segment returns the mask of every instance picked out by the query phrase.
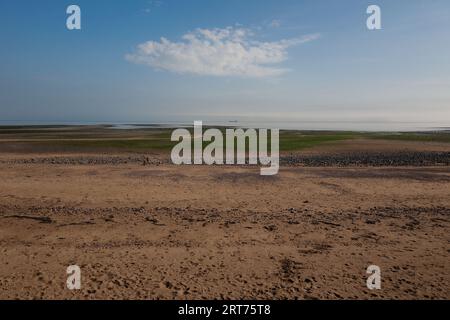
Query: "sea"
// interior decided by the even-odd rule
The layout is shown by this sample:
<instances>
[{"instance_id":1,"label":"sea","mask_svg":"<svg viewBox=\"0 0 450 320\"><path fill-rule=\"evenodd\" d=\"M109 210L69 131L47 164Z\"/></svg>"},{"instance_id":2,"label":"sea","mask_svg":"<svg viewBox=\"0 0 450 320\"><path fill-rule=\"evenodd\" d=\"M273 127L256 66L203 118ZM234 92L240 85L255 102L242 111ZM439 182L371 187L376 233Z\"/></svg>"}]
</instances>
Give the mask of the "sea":
<instances>
[{"instance_id":1,"label":"sea","mask_svg":"<svg viewBox=\"0 0 450 320\"><path fill-rule=\"evenodd\" d=\"M252 128L274 128L282 130L328 131L348 131L371 132L418 132L441 131L450 131L450 122L407 122L385 121L313 121L296 121L292 120L280 121L270 121L266 120L262 121L238 120L208 120L203 122L203 126L212 127L229 127ZM127 130L149 128L176 128L189 127L193 126L193 121L146 121L148 122L136 121L119 122L103 121L75 122L67 121L26 121L14 120L10 121L0 120L0 126L67 126L74 125L79 126L100 125L104 125L116 130Z\"/></svg>"}]
</instances>

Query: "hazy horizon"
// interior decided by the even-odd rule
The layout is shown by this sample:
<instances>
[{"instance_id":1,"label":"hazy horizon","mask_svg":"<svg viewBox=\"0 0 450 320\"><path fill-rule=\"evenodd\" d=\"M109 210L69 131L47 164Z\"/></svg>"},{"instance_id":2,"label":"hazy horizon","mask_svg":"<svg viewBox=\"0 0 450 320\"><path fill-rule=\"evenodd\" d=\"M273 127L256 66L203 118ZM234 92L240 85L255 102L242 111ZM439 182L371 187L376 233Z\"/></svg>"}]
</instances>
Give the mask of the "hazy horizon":
<instances>
[{"instance_id":1,"label":"hazy horizon","mask_svg":"<svg viewBox=\"0 0 450 320\"><path fill-rule=\"evenodd\" d=\"M279 120L275 121L265 120L244 120L208 119L192 118L195 120L175 120L135 121L90 121L86 122L72 121L34 121L0 120L0 126L89 126L102 125L111 126L116 129L137 129L145 127L159 127L176 128L186 126L192 126L194 121L203 121L204 126L224 126L248 128L275 128L283 130L301 130L324 131L356 131L379 132L420 132L450 130L450 127L444 122L424 122L368 121L337 121L331 120L327 121L309 120L302 121L288 120Z\"/></svg>"}]
</instances>

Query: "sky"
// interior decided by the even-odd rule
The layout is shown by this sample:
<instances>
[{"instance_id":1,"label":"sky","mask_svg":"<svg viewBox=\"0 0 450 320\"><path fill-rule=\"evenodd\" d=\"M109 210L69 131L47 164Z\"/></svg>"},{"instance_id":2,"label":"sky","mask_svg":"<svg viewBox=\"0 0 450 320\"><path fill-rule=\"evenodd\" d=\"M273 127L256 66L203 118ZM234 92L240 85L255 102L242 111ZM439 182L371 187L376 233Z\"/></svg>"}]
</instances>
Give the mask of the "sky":
<instances>
[{"instance_id":1,"label":"sky","mask_svg":"<svg viewBox=\"0 0 450 320\"><path fill-rule=\"evenodd\" d=\"M340 1L320 0L138 0L134 1L100 0L45 0L39 1L1 0L0 8L0 121L88 122L162 122L218 119L229 120L242 119L284 121L401 121L450 123L450 0L406 0L386 1L344 0ZM76 3L81 9L81 30L68 30L66 26L66 7ZM368 30L366 9L373 3L381 8L382 30Z\"/></svg>"}]
</instances>

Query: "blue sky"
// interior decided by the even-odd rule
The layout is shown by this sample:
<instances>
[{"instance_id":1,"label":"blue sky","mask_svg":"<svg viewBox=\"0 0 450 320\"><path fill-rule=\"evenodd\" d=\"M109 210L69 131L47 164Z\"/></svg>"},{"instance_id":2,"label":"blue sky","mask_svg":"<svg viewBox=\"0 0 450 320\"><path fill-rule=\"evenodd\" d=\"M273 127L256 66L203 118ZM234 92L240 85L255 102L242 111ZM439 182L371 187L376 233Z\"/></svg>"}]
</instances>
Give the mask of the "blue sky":
<instances>
[{"instance_id":1,"label":"blue sky","mask_svg":"<svg viewBox=\"0 0 450 320\"><path fill-rule=\"evenodd\" d=\"M209 0L115 1L111 0L79 1L46 0L40 1L7 0L0 2L0 120L45 121L69 121L130 122L257 118L283 120L425 121L450 122L450 4L449 0L379 1L351 0L342 1L256 0ZM370 31L366 28L366 9L369 4L379 4L382 14L382 30ZM82 30L70 31L66 29L66 7L71 4L79 5L82 12Z\"/></svg>"}]
</instances>

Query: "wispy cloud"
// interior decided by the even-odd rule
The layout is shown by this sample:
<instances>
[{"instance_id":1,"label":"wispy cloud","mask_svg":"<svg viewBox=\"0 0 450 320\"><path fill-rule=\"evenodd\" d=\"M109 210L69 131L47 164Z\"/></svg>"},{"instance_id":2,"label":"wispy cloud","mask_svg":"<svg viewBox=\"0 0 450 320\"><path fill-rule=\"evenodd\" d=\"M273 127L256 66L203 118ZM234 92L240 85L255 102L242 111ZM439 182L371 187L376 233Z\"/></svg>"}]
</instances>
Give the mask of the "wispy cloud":
<instances>
[{"instance_id":1,"label":"wispy cloud","mask_svg":"<svg viewBox=\"0 0 450 320\"><path fill-rule=\"evenodd\" d=\"M147 5L145 9L144 10L145 13L150 13L156 8L158 8L162 6L163 5L163 1L155 0L149 0L148 2L147 0Z\"/></svg>"},{"instance_id":2,"label":"wispy cloud","mask_svg":"<svg viewBox=\"0 0 450 320\"><path fill-rule=\"evenodd\" d=\"M277 19L273 20L269 23L269 27L274 28L279 28L281 25L281 21L279 20L275 20Z\"/></svg>"},{"instance_id":3,"label":"wispy cloud","mask_svg":"<svg viewBox=\"0 0 450 320\"><path fill-rule=\"evenodd\" d=\"M190 74L214 76L230 76L259 78L280 76L289 70L274 66L286 60L288 56L288 48L318 39L320 34L305 35L301 37L270 42L262 42L253 40L254 34L248 29L237 27L226 27L228 28L201 29L185 34L180 42L173 42L163 37L158 41L149 41L138 45L135 53L126 55L127 60L134 63L146 65L156 69L182 74Z\"/></svg>"}]
</instances>

